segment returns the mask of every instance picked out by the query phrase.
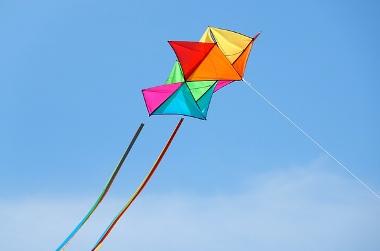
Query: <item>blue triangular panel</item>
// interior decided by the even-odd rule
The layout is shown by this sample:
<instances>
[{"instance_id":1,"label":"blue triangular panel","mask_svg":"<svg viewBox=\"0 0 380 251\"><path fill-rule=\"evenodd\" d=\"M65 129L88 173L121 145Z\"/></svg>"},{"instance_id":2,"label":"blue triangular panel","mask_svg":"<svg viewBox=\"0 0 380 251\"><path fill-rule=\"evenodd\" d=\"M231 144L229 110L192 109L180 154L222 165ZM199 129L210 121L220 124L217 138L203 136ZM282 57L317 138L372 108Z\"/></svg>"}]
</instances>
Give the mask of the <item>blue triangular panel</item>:
<instances>
[{"instance_id":1,"label":"blue triangular panel","mask_svg":"<svg viewBox=\"0 0 380 251\"><path fill-rule=\"evenodd\" d=\"M199 108L186 84L184 84L171 96L159 107L152 113L156 115L161 114L161 115L166 114L176 114L190 116L201 119L205 119L205 117Z\"/></svg>"}]
</instances>

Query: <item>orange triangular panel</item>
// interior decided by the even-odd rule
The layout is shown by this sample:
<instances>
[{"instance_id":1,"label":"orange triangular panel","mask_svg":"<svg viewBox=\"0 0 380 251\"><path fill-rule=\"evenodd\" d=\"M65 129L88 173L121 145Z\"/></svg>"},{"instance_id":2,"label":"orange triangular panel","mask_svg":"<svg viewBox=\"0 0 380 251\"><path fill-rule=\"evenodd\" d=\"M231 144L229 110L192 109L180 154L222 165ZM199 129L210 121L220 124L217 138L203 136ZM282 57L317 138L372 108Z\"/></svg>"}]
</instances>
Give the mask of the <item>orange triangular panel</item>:
<instances>
[{"instance_id":1,"label":"orange triangular panel","mask_svg":"<svg viewBox=\"0 0 380 251\"><path fill-rule=\"evenodd\" d=\"M223 54L221 50L220 50L218 46L214 46L206 57L186 80L189 81L212 80L241 80L241 77L236 71L231 64Z\"/></svg>"},{"instance_id":2,"label":"orange triangular panel","mask_svg":"<svg viewBox=\"0 0 380 251\"><path fill-rule=\"evenodd\" d=\"M238 72L241 77L245 76L244 75L246 64L252 47L253 43L252 41L243 52L236 60L233 64L234 69Z\"/></svg>"},{"instance_id":3,"label":"orange triangular panel","mask_svg":"<svg viewBox=\"0 0 380 251\"><path fill-rule=\"evenodd\" d=\"M215 45L215 43L192 42L186 41L169 41L170 46L172 47L179 61L183 71L185 79L187 79L204 59Z\"/></svg>"}]
</instances>

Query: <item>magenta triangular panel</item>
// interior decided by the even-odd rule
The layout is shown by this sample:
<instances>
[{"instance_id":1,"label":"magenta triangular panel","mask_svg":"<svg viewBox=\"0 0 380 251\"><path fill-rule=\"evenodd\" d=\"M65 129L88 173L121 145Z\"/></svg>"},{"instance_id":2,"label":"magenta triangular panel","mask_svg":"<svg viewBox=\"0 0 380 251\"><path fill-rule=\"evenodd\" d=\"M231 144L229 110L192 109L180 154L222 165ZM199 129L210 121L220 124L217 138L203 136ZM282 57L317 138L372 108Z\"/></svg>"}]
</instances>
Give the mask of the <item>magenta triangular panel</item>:
<instances>
[{"instance_id":1,"label":"magenta triangular panel","mask_svg":"<svg viewBox=\"0 0 380 251\"><path fill-rule=\"evenodd\" d=\"M164 102L180 87L182 83L176 83L174 84L167 84L150 88L142 90L147 109L149 114L153 113L160 105Z\"/></svg>"},{"instance_id":2,"label":"magenta triangular panel","mask_svg":"<svg viewBox=\"0 0 380 251\"><path fill-rule=\"evenodd\" d=\"M233 82L234 81L229 81L221 80L219 81L218 81L214 90L214 92L215 92L229 84Z\"/></svg>"}]
</instances>

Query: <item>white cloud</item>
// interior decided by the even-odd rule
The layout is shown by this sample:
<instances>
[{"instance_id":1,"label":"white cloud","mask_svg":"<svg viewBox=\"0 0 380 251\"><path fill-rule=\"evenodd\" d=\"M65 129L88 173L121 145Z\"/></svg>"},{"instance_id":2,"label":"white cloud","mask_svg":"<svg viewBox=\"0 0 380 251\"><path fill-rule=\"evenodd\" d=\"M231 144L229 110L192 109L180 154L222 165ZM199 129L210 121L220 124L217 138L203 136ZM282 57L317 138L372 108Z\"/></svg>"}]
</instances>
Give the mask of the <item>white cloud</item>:
<instances>
[{"instance_id":1,"label":"white cloud","mask_svg":"<svg viewBox=\"0 0 380 251\"><path fill-rule=\"evenodd\" d=\"M299 251L316 250L375 251L380 250L380 202L364 190L346 175L334 173L324 160L319 160L306 167L296 167L273 171L245 180L240 192L209 196L181 194L157 194L145 193L130 210L120 222L107 240L102 250L165 251L205 251L222 250ZM0 201L0 231L1 235L0 250L53 250L78 221L82 215L88 208L94 198L84 200L80 198L61 201L49 198L31 199L11 201ZM109 198L99 209L72 242L68 250L90 250L99 235L122 205L125 199Z\"/></svg>"}]
</instances>

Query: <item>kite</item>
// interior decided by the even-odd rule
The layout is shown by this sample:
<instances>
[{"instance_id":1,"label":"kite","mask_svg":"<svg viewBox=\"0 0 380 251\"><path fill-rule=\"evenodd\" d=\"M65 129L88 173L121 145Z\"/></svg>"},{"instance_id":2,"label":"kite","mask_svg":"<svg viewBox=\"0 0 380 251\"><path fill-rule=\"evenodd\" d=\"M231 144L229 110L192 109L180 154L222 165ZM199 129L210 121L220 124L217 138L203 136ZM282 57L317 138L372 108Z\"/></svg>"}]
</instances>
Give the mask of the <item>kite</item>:
<instances>
[{"instance_id":1,"label":"kite","mask_svg":"<svg viewBox=\"0 0 380 251\"><path fill-rule=\"evenodd\" d=\"M189 41L169 41L169 43L175 53L177 60L172 69L165 85L156 86L142 90L145 102L149 115L167 115L172 114L179 115L183 115L205 120L213 94L222 88L230 84L234 81L238 81L243 79L244 74L248 58L254 42L260 33L256 34L253 38L233 31L212 27L208 27L199 41L195 42Z\"/></svg>"},{"instance_id":2,"label":"kite","mask_svg":"<svg viewBox=\"0 0 380 251\"><path fill-rule=\"evenodd\" d=\"M242 80L249 54L251 50L253 43L259 34L251 38L245 35L231 31L212 27L208 27L203 35L200 42L178 41L169 41L170 46L172 47L177 57L176 61L165 84L141 90L147 109L149 115L182 115L196 118L204 120L206 119L211 99L214 93L234 81ZM99 250L105 240L122 216L142 191L153 175L180 127L184 119L182 117L178 123L150 171L135 192L102 234L91 251Z\"/></svg>"},{"instance_id":3,"label":"kite","mask_svg":"<svg viewBox=\"0 0 380 251\"><path fill-rule=\"evenodd\" d=\"M165 83L154 87L143 89L142 93L149 116L154 115L181 115L206 120L213 94L235 81L239 81L243 79L248 58L255 40L260 33L250 37L234 31L212 27L208 27L199 41L168 41L177 59ZM177 124L152 167L135 192L102 234L92 250L98 250L117 223L146 186L156 170L171 144L183 122L183 116ZM87 221L105 198L131 149L144 127L144 123L141 123L120 161L114 170L99 197L81 221L55 251L63 251L70 241Z\"/></svg>"}]
</instances>

